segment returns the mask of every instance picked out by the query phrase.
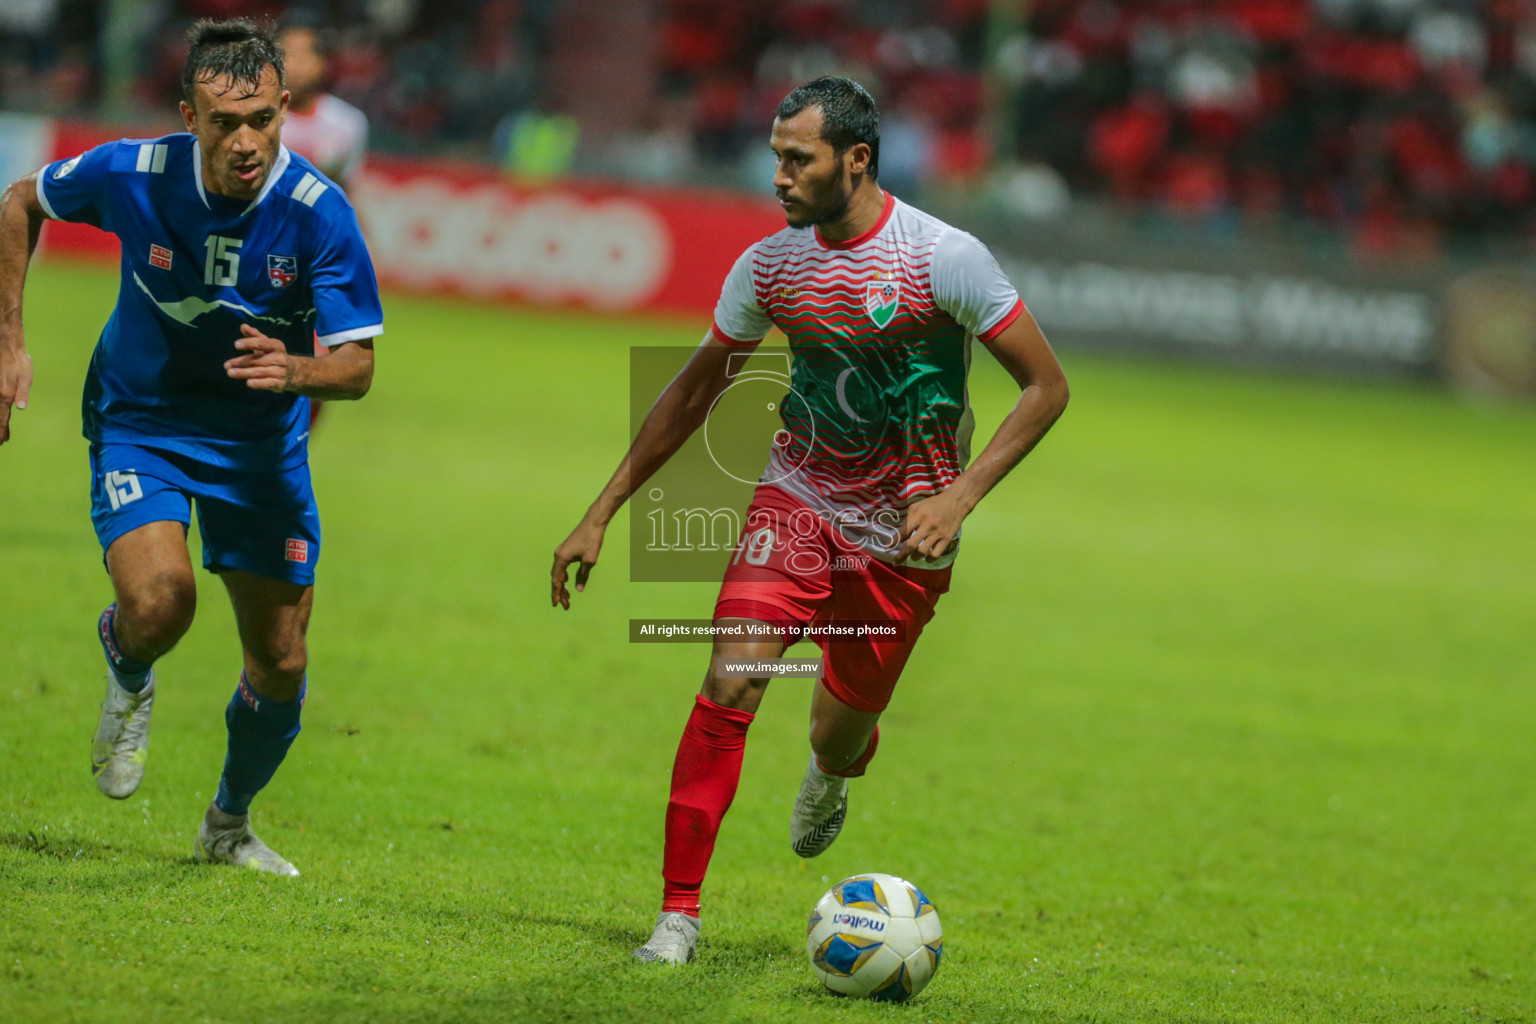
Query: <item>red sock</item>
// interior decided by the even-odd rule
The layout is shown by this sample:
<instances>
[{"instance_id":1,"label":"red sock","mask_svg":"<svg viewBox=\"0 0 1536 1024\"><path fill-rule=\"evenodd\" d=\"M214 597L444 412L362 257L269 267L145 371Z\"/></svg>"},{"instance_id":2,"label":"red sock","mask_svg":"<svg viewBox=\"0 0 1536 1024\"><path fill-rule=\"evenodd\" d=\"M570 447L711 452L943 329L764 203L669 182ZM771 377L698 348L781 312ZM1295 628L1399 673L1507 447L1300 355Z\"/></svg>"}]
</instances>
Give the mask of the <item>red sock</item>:
<instances>
[{"instance_id":1,"label":"red sock","mask_svg":"<svg viewBox=\"0 0 1536 1024\"><path fill-rule=\"evenodd\" d=\"M665 824L663 912L681 912L698 917L700 891L722 820L738 788L747 731L755 715L719 705L698 696L680 741L674 764Z\"/></svg>"},{"instance_id":2,"label":"red sock","mask_svg":"<svg viewBox=\"0 0 1536 1024\"><path fill-rule=\"evenodd\" d=\"M845 768L837 771L831 771L825 768L818 759L816 766L828 774L845 778L853 778L862 776L875 754L879 743L879 729L878 724L874 730L866 748L859 758Z\"/></svg>"}]
</instances>

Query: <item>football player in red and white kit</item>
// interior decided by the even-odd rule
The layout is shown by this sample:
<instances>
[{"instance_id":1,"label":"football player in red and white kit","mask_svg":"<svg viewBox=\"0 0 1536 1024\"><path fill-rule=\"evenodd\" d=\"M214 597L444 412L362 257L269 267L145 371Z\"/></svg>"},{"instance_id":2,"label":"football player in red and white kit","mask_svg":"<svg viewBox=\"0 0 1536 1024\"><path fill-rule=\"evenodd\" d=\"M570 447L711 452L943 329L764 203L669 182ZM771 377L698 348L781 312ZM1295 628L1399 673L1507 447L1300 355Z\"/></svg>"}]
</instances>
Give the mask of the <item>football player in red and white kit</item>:
<instances>
[{"instance_id":1,"label":"football player in red and white kit","mask_svg":"<svg viewBox=\"0 0 1536 1024\"><path fill-rule=\"evenodd\" d=\"M368 122L365 113L327 91L327 56L330 48L328 32L316 21L301 14L284 19L279 39L285 55L286 83L291 97L282 128L284 144L301 154L350 195L359 178L367 150ZM311 401L310 428L312 432L320 418L324 402Z\"/></svg>"},{"instance_id":2,"label":"football player in red and white kit","mask_svg":"<svg viewBox=\"0 0 1536 1024\"><path fill-rule=\"evenodd\" d=\"M789 227L748 248L727 276L710 333L651 409L618 469L571 535L555 550L551 602L568 609L567 567L577 563L575 590L582 591L598 558L606 526L621 506L697 429L731 381L731 355L755 347L774 325L784 332L795 358L790 392L779 405L782 422L714 611L716 626L769 626L763 639L716 639L711 664L678 747L665 821L663 906L651 939L634 953L641 960L681 964L693 958L699 932L700 890L721 822L738 786L746 734L769 680L722 671L725 660L771 660L817 624L880 620L904 625L900 641L824 642L824 672L811 701L811 758L791 818L791 847L803 858L818 855L833 843L845 819L849 778L862 775L877 750L879 720L915 641L948 586L963 519L1038 442L1068 404L1066 379L1049 345L988 250L978 240L884 193L878 183L879 119L870 94L847 78L825 77L791 91L777 109L770 142L778 163L774 183ZM966 379L972 339L980 341L1019 383L1022 395L974 462Z\"/></svg>"}]
</instances>

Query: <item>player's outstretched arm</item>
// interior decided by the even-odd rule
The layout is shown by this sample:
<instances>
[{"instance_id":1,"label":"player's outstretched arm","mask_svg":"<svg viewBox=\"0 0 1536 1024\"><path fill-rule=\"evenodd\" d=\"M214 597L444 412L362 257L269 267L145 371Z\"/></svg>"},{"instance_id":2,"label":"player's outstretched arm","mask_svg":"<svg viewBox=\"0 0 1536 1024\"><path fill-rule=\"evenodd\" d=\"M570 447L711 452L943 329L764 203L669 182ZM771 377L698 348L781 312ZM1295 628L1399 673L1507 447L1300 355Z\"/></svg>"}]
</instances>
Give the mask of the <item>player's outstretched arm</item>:
<instances>
[{"instance_id":1,"label":"player's outstretched arm","mask_svg":"<svg viewBox=\"0 0 1536 1024\"><path fill-rule=\"evenodd\" d=\"M242 337L234 343L234 348L243 354L225 361L228 377L245 381L251 389L294 393L328 401L361 399L371 387L374 364L373 339L344 343L329 350L323 359L288 354L282 341L264 335L257 329L248 324L241 327Z\"/></svg>"},{"instance_id":2,"label":"player's outstretched arm","mask_svg":"<svg viewBox=\"0 0 1536 1024\"><path fill-rule=\"evenodd\" d=\"M577 562L575 589L582 592L600 551L606 527L627 499L681 447L690 435L702 425L715 401L730 383L727 370L732 349L710 334L695 352L681 372L670 382L645 417L637 436L613 475L570 536L555 551L552 572L552 606L570 609L570 594L567 588L567 567Z\"/></svg>"},{"instance_id":3,"label":"player's outstretched arm","mask_svg":"<svg viewBox=\"0 0 1536 1024\"><path fill-rule=\"evenodd\" d=\"M906 543L901 556L938 557L954 543L963 521L985 495L1033 449L1064 411L1070 396L1065 374L1037 324L1025 309L1015 321L985 345L1022 388L1021 396L979 456L942 493L910 506L903 532Z\"/></svg>"},{"instance_id":4,"label":"player's outstretched arm","mask_svg":"<svg viewBox=\"0 0 1536 1024\"><path fill-rule=\"evenodd\" d=\"M31 255L35 249L46 213L37 197L36 174L31 174L12 184L0 199L0 445L10 438L9 425L12 407L24 410L28 404L32 372L31 358L25 348L23 331L22 300L26 275Z\"/></svg>"}]
</instances>

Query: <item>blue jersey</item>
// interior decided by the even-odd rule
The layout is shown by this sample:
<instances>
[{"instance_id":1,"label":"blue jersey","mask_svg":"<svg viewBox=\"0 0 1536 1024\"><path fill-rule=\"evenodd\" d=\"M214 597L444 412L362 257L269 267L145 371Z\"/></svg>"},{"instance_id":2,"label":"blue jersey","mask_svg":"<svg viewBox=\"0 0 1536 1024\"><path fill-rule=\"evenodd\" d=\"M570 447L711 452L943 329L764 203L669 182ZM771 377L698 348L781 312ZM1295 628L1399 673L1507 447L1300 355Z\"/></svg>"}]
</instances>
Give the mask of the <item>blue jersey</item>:
<instances>
[{"instance_id":1,"label":"blue jersey","mask_svg":"<svg viewBox=\"0 0 1536 1024\"><path fill-rule=\"evenodd\" d=\"M253 200L234 200L205 190L197 141L190 133L153 140L120 140L42 169L36 192L49 217L93 225L117 235L121 243L121 284L115 310L100 336L87 377L83 401L84 434L95 443L124 443L167 449L215 466L269 470L289 469L307 460L308 400L301 396L255 390L227 376L223 362L240 354L234 347L245 323L284 343L290 353L311 355L315 345L332 346L382 335L382 314L375 276L352 206L340 189L303 158L281 146L262 192Z\"/></svg>"}]
</instances>

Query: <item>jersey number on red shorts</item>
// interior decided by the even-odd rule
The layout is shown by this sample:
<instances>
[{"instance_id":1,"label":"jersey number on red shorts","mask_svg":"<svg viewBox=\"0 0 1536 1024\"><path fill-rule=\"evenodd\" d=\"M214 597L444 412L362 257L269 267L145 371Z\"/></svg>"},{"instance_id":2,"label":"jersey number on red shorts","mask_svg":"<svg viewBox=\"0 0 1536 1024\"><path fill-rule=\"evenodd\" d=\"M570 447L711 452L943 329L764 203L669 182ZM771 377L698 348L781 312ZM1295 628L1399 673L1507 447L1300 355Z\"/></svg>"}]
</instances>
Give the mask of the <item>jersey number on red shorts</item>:
<instances>
[{"instance_id":1,"label":"jersey number on red shorts","mask_svg":"<svg viewBox=\"0 0 1536 1024\"><path fill-rule=\"evenodd\" d=\"M748 564L758 566L764 565L771 555L777 538L771 527L763 527L746 535L740 543L732 560L732 564L738 564L744 555Z\"/></svg>"}]
</instances>

